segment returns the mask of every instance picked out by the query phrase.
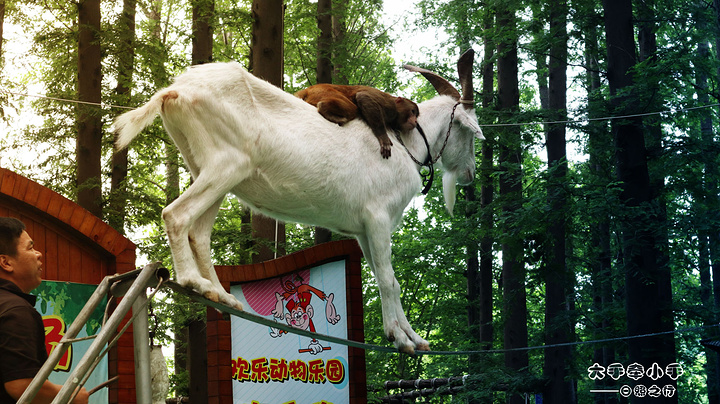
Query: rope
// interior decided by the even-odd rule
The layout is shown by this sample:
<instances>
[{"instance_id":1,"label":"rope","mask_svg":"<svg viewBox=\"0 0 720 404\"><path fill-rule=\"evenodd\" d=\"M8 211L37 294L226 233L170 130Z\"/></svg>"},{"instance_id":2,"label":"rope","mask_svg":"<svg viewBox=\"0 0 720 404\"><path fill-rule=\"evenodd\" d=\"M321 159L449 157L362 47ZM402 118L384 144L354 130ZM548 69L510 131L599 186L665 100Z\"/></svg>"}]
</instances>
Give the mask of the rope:
<instances>
[{"instance_id":1,"label":"rope","mask_svg":"<svg viewBox=\"0 0 720 404\"><path fill-rule=\"evenodd\" d=\"M431 355L460 355L483 354L488 354L505 353L523 351L563 347L581 345L623 341L663 335L699 331L710 328L720 326L720 323L710 325L687 328L669 331L660 332L621 337L584 341L579 341L546 345L492 350L462 351L419 351L418 354L422 355L426 354Z\"/></svg>"},{"instance_id":2,"label":"rope","mask_svg":"<svg viewBox=\"0 0 720 404\"><path fill-rule=\"evenodd\" d=\"M184 287L173 281L169 281L164 284L175 292L184 294L194 300L216 309L258 324L283 330L289 333L338 344L362 349L382 352L399 353L395 348L364 343L295 328L278 322L207 299L196 292ZM525 351L572 346L630 340L670 334L692 332L720 326L720 323L711 325L654 333L586 341L580 341L547 345L491 350L430 351L415 351L416 355L443 356L450 356L484 354L498 354L521 351Z\"/></svg>"},{"instance_id":3,"label":"rope","mask_svg":"<svg viewBox=\"0 0 720 404\"><path fill-rule=\"evenodd\" d=\"M223 312L266 326L283 330L289 333L338 344L353 347L369 350L388 352L397 352L396 349L389 347L383 347L345 339L308 331L292 327L286 324L281 323L247 312L207 299L201 295L194 291L186 288L173 281L168 281L165 285L175 292L182 293L194 300Z\"/></svg>"},{"instance_id":4,"label":"rope","mask_svg":"<svg viewBox=\"0 0 720 404\"><path fill-rule=\"evenodd\" d=\"M572 119L568 120L527 122L521 123L489 124L480 124L479 127L505 127L516 126L539 125L565 124L586 122L601 121L617 119L623 119L641 117L657 115L669 113L678 113L691 111L700 109L718 107L720 103L715 103L701 106L684 108L673 111L668 110L662 111L624 115L614 116L610 116L595 118Z\"/></svg>"},{"instance_id":5,"label":"rope","mask_svg":"<svg viewBox=\"0 0 720 404\"><path fill-rule=\"evenodd\" d=\"M565 124L600 121L641 117L672 113L676 114L700 109L711 108L720 106L720 103L684 108L672 111L673 110L660 111L644 113L614 116L610 116L594 118L588 118L561 120L555 121L541 121L514 123L480 124L479 127L501 127L518 126L541 125ZM0 88L0 93L26 97L32 97L56 101L83 104L109 108L134 109L137 107L132 107L109 104L105 104L52 97L47 96L14 92ZM475 103L468 100L460 100L459 103L464 104L468 104Z\"/></svg>"},{"instance_id":6,"label":"rope","mask_svg":"<svg viewBox=\"0 0 720 404\"><path fill-rule=\"evenodd\" d=\"M136 108L134 107L122 106L110 104L97 103L93 102L84 101L67 99L42 95L29 94L23 93L14 92L10 91L0 88L0 93L8 94L18 96L27 97L31 97L49 100L87 105L103 107L104 108L115 108L126 109L131 110Z\"/></svg>"}]
</instances>

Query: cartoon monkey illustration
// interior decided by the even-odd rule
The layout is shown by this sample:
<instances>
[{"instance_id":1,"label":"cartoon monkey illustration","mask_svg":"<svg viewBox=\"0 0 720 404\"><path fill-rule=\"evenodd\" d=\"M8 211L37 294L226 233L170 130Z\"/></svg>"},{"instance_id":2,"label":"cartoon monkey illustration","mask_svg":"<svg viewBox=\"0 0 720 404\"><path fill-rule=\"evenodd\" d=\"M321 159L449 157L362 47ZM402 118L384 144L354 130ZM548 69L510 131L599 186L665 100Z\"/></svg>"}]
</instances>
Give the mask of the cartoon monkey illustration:
<instances>
[{"instance_id":1,"label":"cartoon monkey illustration","mask_svg":"<svg viewBox=\"0 0 720 404\"><path fill-rule=\"evenodd\" d=\"M332 293L328 295L318 289L306 284L301 284L297 286L291 281L287 281L283 284L284 294L275 293L276 303L275 307L272 311L273 316L278 319L283 320L291 327L306 330L312 332L316 332L315 326L313 320L315 313L313 306L310 303L314 295L326 302L326 320L332 325L336 324L340 319L333 302L334 296ZM329 347L324 347L314 338L310 343L307 349L300 349L299 352L308 352L314 355L325 350L329 350ZM271 328L270 333L271 337L278 338L282 336L287 331Z\"/></svg>"}]
</instances>

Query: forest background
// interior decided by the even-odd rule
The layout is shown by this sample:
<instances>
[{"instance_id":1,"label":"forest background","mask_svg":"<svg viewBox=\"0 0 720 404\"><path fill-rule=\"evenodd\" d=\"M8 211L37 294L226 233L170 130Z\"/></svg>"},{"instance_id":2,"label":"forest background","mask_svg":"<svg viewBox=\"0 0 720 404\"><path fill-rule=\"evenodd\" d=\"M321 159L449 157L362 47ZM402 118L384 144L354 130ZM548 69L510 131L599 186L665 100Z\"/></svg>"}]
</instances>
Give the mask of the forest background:
<instances>
[{"instance_id":1,"label":"forest background","mask_svg":"<svg viewBox=\"0 0 720 404\"><path fill-rule=\"evenodd\" d=\"M137 106L191 64L235 60L261 75L264 69L251 52L268 35L258 35L259 4L280 15L279 84L290 93L317 82L366 84L422 102L434 94L424 80L401 71L401 63L418 64L456 80L454 63L461 52L472 47L479 55L474 67L477 116L487 139L478 148L477 182L461 190L453 217L445 211L437 183L426 197L415 199L393 239L394 263L409 320L435 350L457 354L416 356L367 352L370 398L384 396L383 381L468 375L461 395L430 398L431 402L460 401L521 403L530 395L541 394L545 403L644 402L640 386L671 386L677 393L651 402L720 403L719 356L700 341L717 337L720 300L720 208L718 154L720 0L419 0L406 4L401 18L387 19L381 1L280 0L126 0L122 1L0 0L0 109L4 134L0 135L0 164L75 200L133 239L146 259L170 262L159 211L189 185L190 177L159 122L143 134L127 153L113 154L111 120L128 108ZM240 264L298 250L338 236L321 229L287 224L280 227L280 243L266 236L268 224L250 214L235 199L227 198L215 225L212 250L217 264ZM204 320L203 310L188 310L179 296L167 296L154 306L158 342L175 345L173 395L187 395L184 349L189 327ZM636 364L655 370L678 362L684 372L676 381L666 375L660 381L592 377L591 367ZM378 295L370 274L364 273L366 342L384 345ZM626 384L633 388L629 398L589 390L616 389ZM426 44L427 32L439 33L442 39Z\"/></svg>"}]
</instances>

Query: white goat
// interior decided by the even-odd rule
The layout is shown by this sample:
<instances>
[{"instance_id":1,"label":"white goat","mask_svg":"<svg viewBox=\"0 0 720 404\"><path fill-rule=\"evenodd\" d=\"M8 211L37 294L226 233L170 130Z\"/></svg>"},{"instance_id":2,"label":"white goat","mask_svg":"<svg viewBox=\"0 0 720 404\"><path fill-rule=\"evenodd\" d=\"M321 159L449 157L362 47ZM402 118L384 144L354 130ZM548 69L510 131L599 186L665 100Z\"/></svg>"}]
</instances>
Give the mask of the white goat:
<instances>
[{"instance_id":1,"label":"white goat","mask_svg":"<svg viewBox=\"0 0 720 404\"><path fill-rule=\"evenodd\" d=\"M124 148L160 114L167 131L180 151L194 180L191 186L162 212L178 282L201 293L209 299L242 308L239 302L222 288L211 261L210 246L211 230L220 205L227 193L232 193L255 211L280 220L316 225L356 237L379 285L385 334L401 352L429 349L428 343L411 328L401 307L399 286L391 265L391 234L402 219L404 209L421 188L419 166L397 142L392 158L383 159L378 150L379 144L368 126L362 120L355 120L341 127L324 119L313 106L252 75L236 63L213 63L193 67L175 79L172 85L158 92L144 106L119 116L115 122L118 149ZM473 182L475 165L474 137L483 138L472 105L471 69L473 56L471 49L458 62L466 102L459 108L460 94L445 80L424 69L405 67L422 73L441 91L447 93L419 104L420 113L418 122L425 131L433 156L441 156L446 204L451 212L455 194L455 182L465 185ZM429 154L424 142L417 130L403 138L407 151L423 162ZM454 122L449 122L454 110Z\"/></svg>"}]
</instances>

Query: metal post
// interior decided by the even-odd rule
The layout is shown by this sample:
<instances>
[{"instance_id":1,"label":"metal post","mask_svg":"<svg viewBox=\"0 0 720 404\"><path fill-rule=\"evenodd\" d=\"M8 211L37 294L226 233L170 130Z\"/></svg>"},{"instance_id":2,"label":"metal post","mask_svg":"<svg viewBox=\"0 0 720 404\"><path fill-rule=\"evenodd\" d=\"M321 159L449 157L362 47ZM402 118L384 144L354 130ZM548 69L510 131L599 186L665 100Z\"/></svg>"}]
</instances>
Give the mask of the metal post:
<instances>
[{"instance_id":1,"label":"metal post","mask_svg":"<svg viewBox=\"0 0 720 404\"><path fill-rule=\"evenodd\" d=\"M106 296L109 289L109 277L105 277L76 318L68 328L65 334L61 340L55 347L41 368L18 401L17 404L24 404L32 402L38 392L69 346L69 340L74 339L83 327L101 301Z\"/></svg>"},{"instance_id":2,"label":"metal post","mask_svg":"<svg viewBox=\"0 0 720 404\"><path fill-rule=\"evenodd\" d=\"M58 394L52 402L52 404L56 404L67 403L71 396L78 387L81 381L91 368L95 359L102 350L104 344L111 340L122 320L135 301L140 295L145 293L147 283L155 273L160 264L154 263L145 266L122 300L118 305L114 312L102 328L96 339L75 368L70 376Z\"/></svg>"},{"instance_id":3,"label":"metal post","mask_svg":"<svg viewBox=\"0 0 720 404\"><path fill-rule=\"evenodd\" d=\"M132 309L137 315L133 321L134 360L135 364L136 395L137 403L152 403L152 398L151 375L150 366L149 329L148 310L146 306L147 298L144 289L133 304Z\"/></svg>"}]
</instances>

